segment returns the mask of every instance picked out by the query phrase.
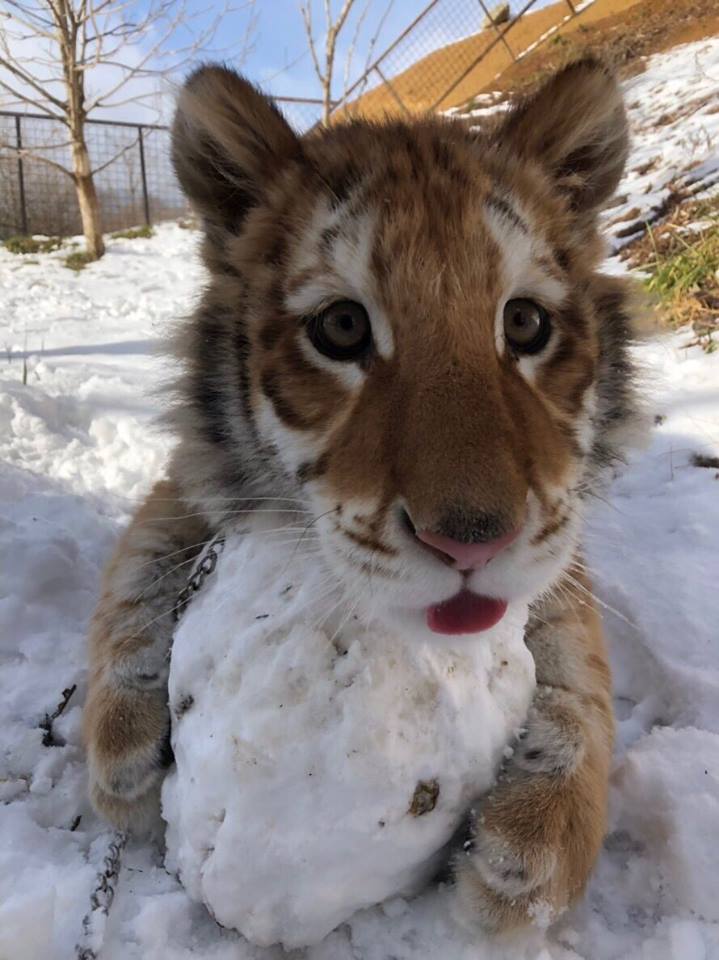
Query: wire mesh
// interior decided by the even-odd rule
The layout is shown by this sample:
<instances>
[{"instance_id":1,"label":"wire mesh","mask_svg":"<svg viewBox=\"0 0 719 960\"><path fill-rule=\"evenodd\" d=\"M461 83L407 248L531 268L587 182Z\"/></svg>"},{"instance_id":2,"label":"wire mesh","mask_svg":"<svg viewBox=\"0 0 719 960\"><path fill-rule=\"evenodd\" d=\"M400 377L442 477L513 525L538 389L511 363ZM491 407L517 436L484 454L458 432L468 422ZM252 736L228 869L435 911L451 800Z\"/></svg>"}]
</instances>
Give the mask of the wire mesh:
<instances>
[{"instance_id":1,"label":"wire mesh","mask_svg":"<svg viewBox=\"0 0 719 960\"><path fill-rule=\"evenodd\" d=\"M385 113L411 114L428 110L445 110L465 103L481 91L513 63L553 34L559 26L592 4L595 0L559 0L547 6L542 0L512 0L502 3L495 0L428 0L413 20L373 63L366 72L347 92L335 112L338 117L350 115L379 116Z\"/></svg>"},{"instance_id":2,"label":"wire mesh","mask_svg":"<svg viewBox=\"0 0 719 960\"><path fill-rule=\"evenodd\" d=\"M308 99L284 97L274 97L275 101L292 127L300 133L304 133L322 121L323 113L322 101L314 99Z\"/></svg>"},{"instance_id":3,"label":"wire mesh","mask_svg":"<svg viewBox=\"0 0 719 960\"><path fill-rule=\"evenodd\" d=\"M33 114L0 113L0 237L22 234L41 234L51 236L72 236L83 232L72 175L71 149L66 126L56 119ZM86 139L100 205L103 231L109 232L186 215L189 209L171 168L169 132L166 128L88 121L86 125Z\"/></svg>"},{"instance_id":4,"label":"wire mesh","mask_svg":"<svg viewBox=\"0 0 719 960\"><path fill-rule=\"evenodd\" d=\"M54 236L73 236L83 232L73 178L71 150L66 126L56 119L35 114L0 112L0 238L22 234ZM170 158L170 135L169 128L87 120L85 131L101 211L102 231L109 232L186 216L189 208L174 174ZM290 123L300 131L307 130L321 119L320 101L288 99L279 103Z\"/></svg>"},{"instance_id":5,"label":"wire mesh","mask_svg":"<svg viewBox=\"0 0 719 960\"><path fill-rule=\"evenodd\" d=\"M561 0L546 6L543 0L428 0L415 17L333 107L333 118L341 119L351 115L378 116L389 113L411 114L427 110L447 110L467 103L516 60L551 36L560 25L593 4L596 0ZM65 126L56 119L39 115L0 112L0 237L26 233L67 236L82 232L73 179L64 170L71 171L71 150ZM87 120L86 136L100 204L103 230L109 232L186 215L189 209L174 175L170 159L170 138L168 128ZM289 122L302 133L322 121L322 101L280 96L277 100Z\"/></svg>"}]
</instances>

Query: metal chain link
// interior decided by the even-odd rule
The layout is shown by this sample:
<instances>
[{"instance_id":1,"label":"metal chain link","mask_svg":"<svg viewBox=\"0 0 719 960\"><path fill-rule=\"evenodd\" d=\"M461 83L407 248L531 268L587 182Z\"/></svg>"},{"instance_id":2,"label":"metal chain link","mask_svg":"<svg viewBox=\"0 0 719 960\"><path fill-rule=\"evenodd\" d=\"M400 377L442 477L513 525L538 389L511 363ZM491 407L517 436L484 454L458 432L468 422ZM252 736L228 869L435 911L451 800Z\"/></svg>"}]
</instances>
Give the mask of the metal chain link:
<instances>
[{"instance_id":1,"label":"metal chain link","mask_svg":"<svg viewBox=\"0 0 719 960\"><path fill-rule=\"evenodd\" d=\"M82 922L82 940L75 947L76 960L97 960L104 938L105 924L112 905L121 867L122 854L127 841L127 834L119 832L113 836L91 895L90 907ZM193 597L201 588L206 580L214 571L225 544L225 537L219 534L205 549L184 588L180 592L173 612L175 623L179 621Z\"/></svg>"},{"instance_id":2,"label":"metal chain link","mask_svg":"<svg viewBox=\"0 0 719 960\"><path fill-rule=\"evenodd\" d=\"M128 840L126 832L118 831L113 836L108 845L101 869L97 874L95 886L91 892L90 906L82 921L82 938L75 948L76 960L97 960L102 948L107 920L114 898L122 864L122 855Z\"/></svg>"},{"instance_id":3,"label":"metal chain link","mask_svg":"<svg viewBox=\"0 0 719 960\"><path fill-rule=\"evenodd\" d=\"M224 549L225 541L224 535L218 535L205 549L197 565L190 576L185 586L178 595L174 610L174 616L175 622L179 622L194 595L200 590L208 576L214 572L219 558Z\"/></svg>"}]
</instances>

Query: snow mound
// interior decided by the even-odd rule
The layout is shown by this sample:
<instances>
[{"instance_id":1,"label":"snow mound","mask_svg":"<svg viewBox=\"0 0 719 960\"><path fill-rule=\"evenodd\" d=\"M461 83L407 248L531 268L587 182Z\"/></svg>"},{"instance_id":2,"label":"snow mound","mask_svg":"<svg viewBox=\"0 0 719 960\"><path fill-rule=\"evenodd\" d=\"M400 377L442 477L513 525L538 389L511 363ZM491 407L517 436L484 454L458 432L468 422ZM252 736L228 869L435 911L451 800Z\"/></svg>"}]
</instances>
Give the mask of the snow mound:
<instances>
[{"instance_id":1,"label":"snow mound","mask_svg":"<svg viewBox=\"0 0 719 960\"><path fill-rule=\"evenodd\" d=\"M350 616L332 617L338 598L328 587L328 574L318 563L292 562L263 536L251 535L230 540L215 574L189 608L177 632L172 656L170 688L176 768L164 785L163 808L168 824L168 866L178 871L191 897L205 902L222 926L238 928L250 941L265 946L280 942L290 948L316 943L357 910L397 894L414 892L438 868L435 859L460 825L473 798L491 786L503 752L525 718L534 686L534 663L522 639L528 608L518 604L493 630L450 643L419 642ZM321 597L327 616L318 618L316 597Z\"/></svg>"}]
</instances>

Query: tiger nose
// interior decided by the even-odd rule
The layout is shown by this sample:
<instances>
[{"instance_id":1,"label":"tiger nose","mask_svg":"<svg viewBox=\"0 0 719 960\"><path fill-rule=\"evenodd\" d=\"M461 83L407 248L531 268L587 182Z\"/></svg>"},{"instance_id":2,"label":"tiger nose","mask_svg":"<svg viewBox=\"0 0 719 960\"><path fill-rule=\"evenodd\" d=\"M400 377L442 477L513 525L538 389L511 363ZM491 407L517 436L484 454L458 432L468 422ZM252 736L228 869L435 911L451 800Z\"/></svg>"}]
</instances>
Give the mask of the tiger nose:
<instances>
[{"instance_id":1,"label":"tiger nose","mask_svg":"<svg viewBox=\"0 0 719 960\"><path fill-rule=\"evenodd\" d=\"M414 533L419 540L445 556L460 571L470 571L483 568L486 564L507 547L517 538L520 532L519 528L497 538L488 541L473 543L462 542L445 535L425 530L418 530Z\"/></svg>"}]
</instances>

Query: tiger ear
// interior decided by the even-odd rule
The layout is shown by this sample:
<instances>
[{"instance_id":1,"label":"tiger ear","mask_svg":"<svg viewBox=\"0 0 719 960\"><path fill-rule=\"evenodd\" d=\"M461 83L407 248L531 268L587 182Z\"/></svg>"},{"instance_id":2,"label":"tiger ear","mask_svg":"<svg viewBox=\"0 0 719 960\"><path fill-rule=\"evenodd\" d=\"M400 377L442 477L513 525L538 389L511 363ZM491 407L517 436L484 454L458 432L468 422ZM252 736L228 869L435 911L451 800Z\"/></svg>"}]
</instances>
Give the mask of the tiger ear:
<instances>
[{"instance_id":1,"label":"tiger ear","mask_svg":"<svg viewBox=\"0 0 719 960\"><path fill-rule=\"evenodd\" d=\"M188 78L180 94L172 130L172 159L180 184L191 202L205 219L228 226L238 223L249 208L258 202L269 179L287 160L301 153L299 140L273 102L252 84L231 69L216 65L202 66Z\"/></svg>"},{"instance_id":2,"label":"tiger ear","mask_svg":"<svg viewBox=\"0 0 719 960\"><path fill-rule=\"evenodd\" d=\"M628 152L628 127L621 90L615 77L599 60L583 59L559 71L536 93L515 106L491 136L500 151L508 151L521 159L531 159L542 165L562 192L569 196L572 207L578 212L589 212L601 206L615 190L623 172Z\"/></svg>"}]
</instances>

